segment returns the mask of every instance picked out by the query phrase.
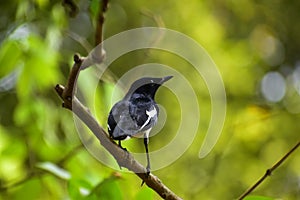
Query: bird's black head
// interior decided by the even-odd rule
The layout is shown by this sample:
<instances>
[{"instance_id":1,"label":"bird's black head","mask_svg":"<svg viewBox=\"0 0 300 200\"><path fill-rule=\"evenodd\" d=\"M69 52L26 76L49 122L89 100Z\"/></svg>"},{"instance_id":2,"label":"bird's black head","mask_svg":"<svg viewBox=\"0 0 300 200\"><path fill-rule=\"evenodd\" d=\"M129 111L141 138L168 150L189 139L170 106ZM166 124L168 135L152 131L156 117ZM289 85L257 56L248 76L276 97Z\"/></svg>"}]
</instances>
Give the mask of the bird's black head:
<instances>
[{"instance_id":1,"label":"bird's black head","mask_svg":"<svg viewBox=\"0 0 300 200\"><path fill-rule=\"evenodd\" d=\"M149 96L154 99L155 94L158 88L165 82L172 78L174 76L167 76L160 78L146 77L136 80L131 86L127 94L126 93L125 99L131 98L130 97L134 94L141 94L147 96Z\"/></svg>"}]
</instances>

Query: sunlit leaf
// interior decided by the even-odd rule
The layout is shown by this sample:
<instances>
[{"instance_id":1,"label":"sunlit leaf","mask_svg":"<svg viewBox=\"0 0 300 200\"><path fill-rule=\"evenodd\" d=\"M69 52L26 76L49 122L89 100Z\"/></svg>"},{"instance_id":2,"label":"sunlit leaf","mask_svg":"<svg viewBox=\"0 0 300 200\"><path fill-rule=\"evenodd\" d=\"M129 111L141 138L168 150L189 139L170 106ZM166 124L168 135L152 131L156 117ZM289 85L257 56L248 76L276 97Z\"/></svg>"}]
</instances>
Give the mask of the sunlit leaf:
<instances>
[{"instance_id":1,"label":"sunlit leaf","mask_svg":"<svg viewBox=\"0 0 300 200\"><path fill-rule=\"evenodd\" d=\"M28 44L29 48L26 52L26 56L23 61L24 61L24 65L20 74L19 79L17 86L17 94L22 98L27 97L35 91L43 91L51 85L53 85L58 81L59 77L57 67L57 63L59 55L55 50L50 48L44 43L42 38L34 35L30 35L27 39Z\"/></svg>"},{"instance_id":2,"label":"sunlit leaf","mask_svg":"<svg viewBox=\"0 0 300 200\"><path fill-rule=\"evenodd\" d=\"M20 59L22 52L17 42L15 41L5 41L0 45L2 45L0 49L0 61L1 65L0 70L0 78L6 75L10 72L20 63Z\"/></svg>"}]
</instances>

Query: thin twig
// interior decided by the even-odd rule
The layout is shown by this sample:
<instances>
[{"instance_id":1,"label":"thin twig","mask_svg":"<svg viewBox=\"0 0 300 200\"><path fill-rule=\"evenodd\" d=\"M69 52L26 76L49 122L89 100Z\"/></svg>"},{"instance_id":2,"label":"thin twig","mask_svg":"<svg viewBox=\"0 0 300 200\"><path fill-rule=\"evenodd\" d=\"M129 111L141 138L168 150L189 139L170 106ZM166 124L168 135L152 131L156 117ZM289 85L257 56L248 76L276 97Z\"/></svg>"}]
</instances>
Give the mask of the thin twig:
<instances>
[{"instance_id":1,"label":"thin twig","mask_svg":"<svg viewBox=\"0 0 300 200\"><path fill-rule=\"evenodd\" d=\"M300 140L298 143L277 162L270 168L266 170L265 174L251 187L244 193L238 198L238 200L242 200L243 199L248 195L257 187L269 176L271 176L272 173L295 151L300 145Z\"/></svg>"},{"instance_id":2,"label":"thin twig","mask_svg":"<svg viewBox=\"0 0 300 200\"><path fill-rule=\"evenodd\" d=\"M104 14L107 10L108 6L108 0L101 0L103 1L99 1L99 10L97 18L96 32L95 35L95 47L103 41L103 26L105 18Z\"/></svg>"},{"instance_id":3,"label":"thin twig","mask_svg":"<svg viewBox=\"0 0 300 200\"><path fill-rule=\"evenodd\" d=\"M71 108L72 106L71 102L72 103L71 99L72 99L75 92L76 91L74 91L78 75L79 75L80 67L84 59L77 54L75 54L74 57L74 63L67 81L65 90L63 91L62 95L63 99L67 99L69 101L64 101L64 107Z\"/></svg>"}]
</instances>

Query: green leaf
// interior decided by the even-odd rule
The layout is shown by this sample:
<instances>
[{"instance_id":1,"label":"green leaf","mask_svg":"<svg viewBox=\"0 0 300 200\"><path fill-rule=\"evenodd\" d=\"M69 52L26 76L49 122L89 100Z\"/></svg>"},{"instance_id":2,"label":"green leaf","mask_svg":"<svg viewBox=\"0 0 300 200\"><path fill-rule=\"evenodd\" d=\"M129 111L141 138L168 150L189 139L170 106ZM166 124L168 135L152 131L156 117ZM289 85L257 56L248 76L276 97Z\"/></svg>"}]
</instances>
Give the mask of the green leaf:
<instances>
[{"instance_id":1,"label":"green leaf","mask_svg":"<svg viewBox=\"0 0 300 200\"><path fill-rule=\"evenodd\" d=\"M16 67L20 61L19 62L22 53L16 41L6 41L2 43L2 47L0 49L0 62L2 66L0 68L0 77L2 77L6 75Z\"/></svg>"},{"instance_id":2,"label":"green leaf","mask_svg":"<svg viewBox=\"0 0 300 200\"><path fill-rule=\"evenodd\" d=\"M103 181L94 188L92 194L91 192L90 196L94 196L94 195L98 198L96 199L107 200L118 200L123 199L121 191L118 184L117 185L117 180L115 176L111 176Z\"/></svg>"},{"instance_id":3,"label":"green leaf","mask_svg":"<svg viewBox=\"0 0 300 200\"><path fill-rule=\"evenodd\" d=\"M44 163L39 163L35 166L37 167L44 170L49 172L62 179L63 179L67 180L71 178L71 174L66 170L61 168L55 164L50 162L42 162Z\"/></svg>"},{"instance_id":4,"label":"green leaf","mask_svg":"<svg viewBox=\"0 0 300 200\"><path fill-rule=\"evenodd\" d=\"M18 97L23 98L30 96L38 91L42 92L43 91L53 85L58 81L59 76L58 71L58 67L57 63L59 56L55 49L51 49L43 40L40 36L30 35L26 40L28 44L28 48L24 54L27 58L23 60L24 65L20 74L19 79L17 85L17 91Z\"/></svg>"},{"instance_id":5,"label":"green leaf","mask_svg":"<svg viewBox=\"0 0 300 200\"><path fill-rule=\"evenodd\" d=\"M72 199L77 199L75 200L83 199L87 199L85 198L89 195L92 188L91 184L83 180L73 179L71 179L68 183L68 191L71 198ZM91 199L90 197L89 199Z\"/></svg>"}]
</instances>

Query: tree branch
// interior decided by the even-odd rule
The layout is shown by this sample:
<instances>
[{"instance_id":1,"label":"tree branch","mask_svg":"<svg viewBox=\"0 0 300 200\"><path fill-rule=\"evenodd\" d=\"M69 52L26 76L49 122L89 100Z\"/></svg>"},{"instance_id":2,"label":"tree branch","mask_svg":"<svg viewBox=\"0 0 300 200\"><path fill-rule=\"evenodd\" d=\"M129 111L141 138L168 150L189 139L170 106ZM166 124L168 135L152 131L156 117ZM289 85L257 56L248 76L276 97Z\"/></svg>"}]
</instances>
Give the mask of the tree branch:
<instances>
[{"instance_id":1,"label":"tree branch","mask_svg":"<svg viewBox=\"0 0 300 200\"><path fill-rule=\"evenodd\" d=\"M296 145L277 162L270 168L266 170L265 174L251 187L244 193L238 198L238 200L242 200L243 199L248 195L255 189L269 176L271 176L272 173L295 151L300 145L300 140Z\"/></svg>"},{"instance_id":2,"label":"tree branch","mask_svg":"<svg viewBox=\"0 0 300 200\"><path fill-rule=\"evenodd\" d=\"M152 174L148 175L146 169L138 162L137 162L129 152L125 151L116 144L108 135L103 128L99 125L97 121L92 115L89 111L75 96L76 91L75 91L77 79L79 75L80 71L88 67L93 64L97 63L101 63L104 59L105 53L103 45L101 44L103 40L103 26L105 18L104 15L107 9L108 5L108 0L102 0L99 4L99 12L97 18L97 23L95 37L95 46L102 45L101 48L96 48L92 53L91 57L84 58L79 56L78 54L74 55L74 63L70 73L65 87L61 85L56 85L55 89L57 93L63 101L63 107L69 109L81 119L97 138L102 146L112 155L120 166L124 167L133 172L142 179L145 184L151 188L164 199L173 200L179 200L182 198L179 197L163 184L157 177ZM69 0L63 2L71 2Z\"/></svg>"},{"instance_id":3,"label":"tree branch","mask_svg":"<svg viewBox=\"0 0 300 200\"><path fill-rule=\"evenodd\" d=\"M58 85L54 88L58 94L64 102L63 105L66 108L70 110L74 113L84 122L97 138L100 142L103 147L115 158L117 162L120 166L124 167L133 172L138 176L151 188L158 193L161 197L165 199L175 200L182 199L177 196L168 188L155 176L151 174L147 176L146 170L140 163L136 161L130 153L120 148L115 142L110 139L108 135L92 115L87 108L83 106L79 100L75 96L71 103L69 98L64 98L63 94L64 94L66 89L62 85ZM66 106L64 105L72 105L72 107ZM68 78L72 80L74 78Z\"/></svg>"},{"instance_id":4,"label":"tree branch","mask_svg":"<svg viewBox=\"0 0 300 200\"><path fill-rule=\"evenodd\" d=\"M103 26L105 18L104 14L107 10L108 6L108 0L101 0L103 1L99 1L99 12L98 12L96 29L95 38L95 47L103 41Z\"/></svg>"}]
</instances>

